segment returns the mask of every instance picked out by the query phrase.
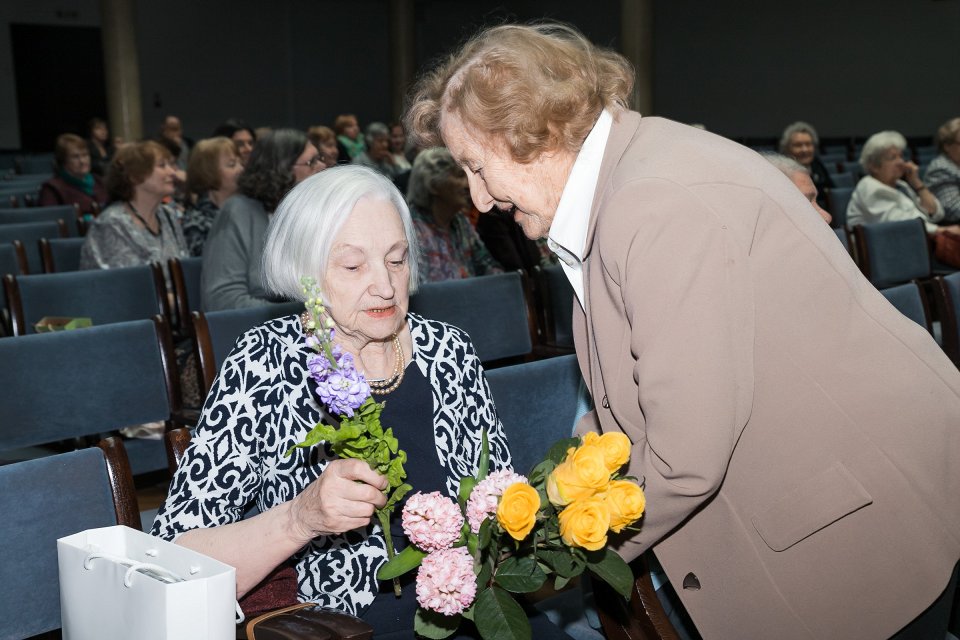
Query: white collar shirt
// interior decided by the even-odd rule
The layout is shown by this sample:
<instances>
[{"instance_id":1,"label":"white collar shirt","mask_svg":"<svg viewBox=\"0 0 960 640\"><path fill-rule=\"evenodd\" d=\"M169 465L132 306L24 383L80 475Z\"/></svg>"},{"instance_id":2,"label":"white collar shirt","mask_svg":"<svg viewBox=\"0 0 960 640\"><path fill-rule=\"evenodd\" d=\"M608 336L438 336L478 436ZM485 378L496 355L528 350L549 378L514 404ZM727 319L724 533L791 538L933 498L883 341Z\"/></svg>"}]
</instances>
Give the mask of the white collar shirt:
<instances>
[{"instance_id":1,"label":"white collar shirt","mask_svg":"<svg viewBox=\"0 0 960 640\"><path fill-rule=\"evenodd\" d=\"M581 147L564 188L547 237L548 247L558 256L562 268L571 285L582 308L585 309L583 274L584 249L589 226L590 216L602 162L613 119L609 111L603 110L594 126Z\"/></svg>"}]
</instances>

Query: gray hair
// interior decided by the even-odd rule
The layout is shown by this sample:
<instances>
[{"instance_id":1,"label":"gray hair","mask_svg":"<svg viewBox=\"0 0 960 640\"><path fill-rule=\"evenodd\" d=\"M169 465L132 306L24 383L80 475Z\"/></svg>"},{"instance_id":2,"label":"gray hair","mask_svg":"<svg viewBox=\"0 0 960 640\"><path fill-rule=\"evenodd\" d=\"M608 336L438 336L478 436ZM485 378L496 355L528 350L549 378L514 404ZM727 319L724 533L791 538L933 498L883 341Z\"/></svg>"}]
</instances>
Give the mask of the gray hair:
<instances>
[{"instance_id":1,"label":"gray hair","mask_svg":"<svg viewBox=\"0 0 960 640\"><path fill-rule=\"evenodd\" d=\"M389 137L390 133L389 127L385 124L381 122L372 122L367 127L365 131L365 138L367 141L377 137Z\"/></svg>"},{"instance_id":2,"label":"gray hair","mask_svg":"<svg viewBox=\"0 0 960 640\"><path fill-rule=\"evenodd\" d=\"M400 217L408 245L409 293L415 292L418 279L418 243L410 213L402 196L390 180L374 170L359 165L342 165L325 170L304 180L290 191L281 202L269 226L262 259L263 280L267 289L286 298L305 301L300 278L309 275L322 284L333 242L344 222L359 201L365 199L388 202L394 206Z\"/></svg>"},{"instance_id":3,"label":"gray hair","mask_svg":"<svg viewBox=\"0 0 960 640\"><path fill-rule=\"evenodd\" d=\"M787 154L791 137L798 133L805 133L811 136L815 149L819 149L819 137L814 127L808 123L801 121L797 121L787 126L782 133L779 143L779 150L781 154Z\"/></svg>"},{"instance_id":4,"label":"gray hair","mask_svg":"<svg viewBox=\"0 0 960 640\"><path fill-rule=\"evenodd\" d=\"M808 175L812 174L810 169L802 165L793 159L781 154L773 152L763 152L760 155L789 178L798 173L802 173Z\"/></svg>"},{"instance_id":5,"label":"gray hair","mask_svg":"<svg viewBox=\"0 0 960 640\"><path fill-rule=\"evenodd\" d=\"M893 131L881 131L869 137L863 147L860 157L859 162L863 169L868 171L872 167L876 167L880 165L882 161L882 156L891 148L895 148L902 152L907 146L906 139L899 132Z\"/></svg>"},{"instance_id":6,"label":"gray hair","mask_svg":"<svg viewBox=\"0 0 960 640\"><path fill-rule=\"evenodd\" d=\"M407 201L411 206L428 211L431 204L432 194L437 187L450 176L460 170L447 147L433 147L421 151L415 159L411 169L407 193Z\"/></svg>"}]
</instances>

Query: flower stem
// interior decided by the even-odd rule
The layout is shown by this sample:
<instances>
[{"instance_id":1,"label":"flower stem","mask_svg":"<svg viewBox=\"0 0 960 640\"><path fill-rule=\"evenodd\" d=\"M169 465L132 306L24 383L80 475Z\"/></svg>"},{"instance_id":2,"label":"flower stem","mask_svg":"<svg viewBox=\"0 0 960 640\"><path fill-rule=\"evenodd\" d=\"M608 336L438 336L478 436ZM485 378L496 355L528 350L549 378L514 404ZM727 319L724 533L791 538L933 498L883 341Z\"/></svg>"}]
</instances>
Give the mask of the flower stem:
<instances>
[{"instance_id":1,"label":"flower stem","mask_svg":"<svg viewBox=\"0 0 960 640\"><path fill-rule=\"evenodd\" d=\"M388 560L393 559L395 554L390 527L390 511L378 509L376 512L383 532L387 550ZM399 598L402 594L399 578L393 578L393 583L395 596Z\"/></svg>"}]
</instances>

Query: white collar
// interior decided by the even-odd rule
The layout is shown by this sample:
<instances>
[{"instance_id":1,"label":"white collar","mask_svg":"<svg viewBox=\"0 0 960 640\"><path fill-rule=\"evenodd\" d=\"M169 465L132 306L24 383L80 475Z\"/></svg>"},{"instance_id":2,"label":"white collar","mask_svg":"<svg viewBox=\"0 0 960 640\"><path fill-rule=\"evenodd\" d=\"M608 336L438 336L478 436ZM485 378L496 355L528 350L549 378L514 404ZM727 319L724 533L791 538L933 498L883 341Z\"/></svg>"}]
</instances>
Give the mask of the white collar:
<instances>
[{"instance_id":1,"label":"white collar","mask_svg":"<svg viewBox=\"0 0 960 640\"><path fill-rule=\"evenodd\" d=\"M590 215L606 145L613 122L613 115L608 111L603 109L593 128L585 140L578 154L565 186L549 231L548 239L582 262L589 224Z\"/></svg>"}]
</instances>

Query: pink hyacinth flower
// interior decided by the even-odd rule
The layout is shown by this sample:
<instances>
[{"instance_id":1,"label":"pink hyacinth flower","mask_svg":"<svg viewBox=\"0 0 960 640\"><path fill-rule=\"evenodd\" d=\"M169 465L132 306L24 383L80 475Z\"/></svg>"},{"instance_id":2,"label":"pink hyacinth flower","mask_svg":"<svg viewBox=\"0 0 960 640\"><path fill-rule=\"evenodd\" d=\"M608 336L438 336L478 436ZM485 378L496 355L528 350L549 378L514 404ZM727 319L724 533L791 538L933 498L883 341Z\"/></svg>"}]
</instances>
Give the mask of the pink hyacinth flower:
<instances>
[{"instance_id":1,"label":"pink hyacinth flower","mask_svg":"<svg viewBox=\"0 0 960 640\"><path fill-rule=\"evenodd\" d=\"M413 545L428 553L450 548L460 537L464 519L458 505L450 499L437 492L427 493L416 493L407 500L402 513L402 524L404 532Z\"/></svg>"},{"instance_id":2,"label":"pink hyacinth flower","mask_svg":"<svg viewBox=\"0 0 960 640\"><path fill-rule=\"evenodd\" d=\"M508 486L520 482L527 483L527 478L510 470L503 470L490 473L486 478L475 486L468 500L466 508L467 520L473 533L478 533L481 525L484 520L495 515L500 497Z\"/></svg>"},{"instance_id":3,"label":"pink hyacinth flower","mask_svg":"<svg viewBox=\"0 0 960 640\"><path fill-rule=\"evenodd\" d=\"M477 590L476 577L473 571L473 560L465 546L433 552L424 558L418 571L416 584L417 600L421 607L449 616L461 613L469 607L475 599Z\"/></svg>"}]
</instances>

